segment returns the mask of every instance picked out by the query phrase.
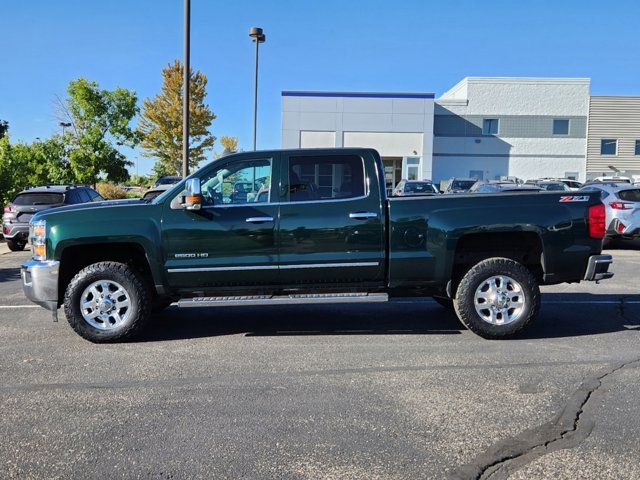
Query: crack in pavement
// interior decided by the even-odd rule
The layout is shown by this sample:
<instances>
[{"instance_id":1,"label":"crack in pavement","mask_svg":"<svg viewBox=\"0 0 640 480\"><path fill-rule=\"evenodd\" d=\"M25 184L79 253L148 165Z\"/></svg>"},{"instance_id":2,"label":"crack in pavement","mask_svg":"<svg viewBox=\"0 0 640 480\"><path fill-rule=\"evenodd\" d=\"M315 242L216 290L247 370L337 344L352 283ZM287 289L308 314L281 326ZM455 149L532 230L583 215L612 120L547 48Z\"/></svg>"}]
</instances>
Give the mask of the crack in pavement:
<instances>
[{"instance_id":1,"label":"crack in pavement","mask_svg":"<svg viewBox=\"0 0 640 480\"><path fill-rule=\"evenodd\" d=\"M560 449L572 448L578 445L589 436L595 425L595 419L583 410L594 393L601 385L604 378L620 370L633 364L640 364L640 357L634 359L618 363L594 375L587 377L580 386L569 398L562 412L554 419L542 425L524 431L514 437L507 438L494 444L468 464L461 467L450 476L454 479L465 480L505 479L512 473L526 464L544 455Z\"/></svg>"}]
</instances>

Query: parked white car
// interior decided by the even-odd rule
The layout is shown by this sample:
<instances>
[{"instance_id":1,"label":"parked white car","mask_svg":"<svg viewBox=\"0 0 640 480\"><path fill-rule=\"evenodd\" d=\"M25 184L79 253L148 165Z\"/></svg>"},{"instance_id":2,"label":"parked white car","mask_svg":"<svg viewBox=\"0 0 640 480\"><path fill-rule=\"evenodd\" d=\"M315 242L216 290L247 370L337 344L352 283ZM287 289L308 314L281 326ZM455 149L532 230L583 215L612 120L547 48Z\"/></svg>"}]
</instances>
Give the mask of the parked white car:
<instances>
[{"instance_id":1,"label":"parked white car","mask_svg":"<svg viewBox=\"0 0 640 480\"><path fill-rule=\"evenodd\" d=\"M614 182L603 182L601 183L591 183L583 187L580 191L601 191L601 199L605 206L606 216L606 235L610 238L635 238L640 236L640 187L629 184Z\"/></svg>"}]
</instances>

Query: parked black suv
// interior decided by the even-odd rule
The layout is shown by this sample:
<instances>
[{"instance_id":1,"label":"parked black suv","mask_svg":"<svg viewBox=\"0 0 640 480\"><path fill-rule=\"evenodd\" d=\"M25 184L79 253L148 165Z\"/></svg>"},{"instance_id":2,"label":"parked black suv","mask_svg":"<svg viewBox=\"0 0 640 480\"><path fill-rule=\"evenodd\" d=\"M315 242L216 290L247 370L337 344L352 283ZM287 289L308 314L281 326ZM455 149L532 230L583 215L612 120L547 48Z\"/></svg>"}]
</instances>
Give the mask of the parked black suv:
<instances>
[{"instance_id":1,"label":"parked black suv","mask_svg":"<svg viewBox=\"0 0 640 480\"><path fill-rule=\"evenodd\" d=\"M105 200L96 191L89 187L77 185L48 185L28 188L17 194L13 201L4 207L4 212L2 218L4 236L10 250L15 251L23 250L28 240L29 222L36 212L61 206L101 201Z\"/></svg>"}]
</instances>

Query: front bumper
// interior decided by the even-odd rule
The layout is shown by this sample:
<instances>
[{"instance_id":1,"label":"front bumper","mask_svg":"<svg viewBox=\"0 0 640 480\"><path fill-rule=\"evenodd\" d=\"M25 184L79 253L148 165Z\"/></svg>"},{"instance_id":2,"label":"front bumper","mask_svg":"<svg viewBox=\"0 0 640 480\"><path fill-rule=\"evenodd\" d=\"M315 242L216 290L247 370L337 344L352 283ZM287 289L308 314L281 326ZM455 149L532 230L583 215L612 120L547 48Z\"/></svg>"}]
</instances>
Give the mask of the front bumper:
<instances>
[{"instance_id":1,"label":"front bumper","mask_svg":"<svg viewBox=\"0 0 640 480\"><path fill-rule=\"evenodd\" d=\"M59 262L54 260L46 261L36 261L32 260L22 264L21 273L24 293L29 300L51 311L57 311L58 305L58 290Z\"/></svg>"},{"instance_id":2,"label":"front bumper","mask_svg":"<svg viewBox=\"0 0 640 480\"><path fill-rule=\"evenodd\" d=\"M602 254L600 255L596 255L589 257L588 263L585 275L584 280L589 281L597 281L611 278L614 274L608 271L609 267L613 262L612 256L607 254Z\"/></svg>"}]
</instances>

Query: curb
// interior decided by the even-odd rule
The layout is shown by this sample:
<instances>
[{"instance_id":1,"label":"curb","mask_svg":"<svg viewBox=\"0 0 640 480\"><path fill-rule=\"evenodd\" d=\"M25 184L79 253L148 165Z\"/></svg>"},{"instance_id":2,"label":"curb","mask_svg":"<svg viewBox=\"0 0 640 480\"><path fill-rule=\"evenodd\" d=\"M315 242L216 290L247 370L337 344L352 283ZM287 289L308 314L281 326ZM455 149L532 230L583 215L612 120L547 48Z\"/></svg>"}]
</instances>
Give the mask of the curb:
<instances>
[{"instance_id":1,"label":"curb","mask_svg":"<svg viewBox=\"0 0 640 480\"><path fill-rule=\"evenodd\" d=\"M10 251L6 243L4 242L0 242L0 255L4 255L5 254L10 253Z\"/></svg>"}]
</instances>

